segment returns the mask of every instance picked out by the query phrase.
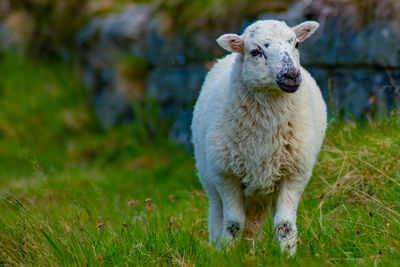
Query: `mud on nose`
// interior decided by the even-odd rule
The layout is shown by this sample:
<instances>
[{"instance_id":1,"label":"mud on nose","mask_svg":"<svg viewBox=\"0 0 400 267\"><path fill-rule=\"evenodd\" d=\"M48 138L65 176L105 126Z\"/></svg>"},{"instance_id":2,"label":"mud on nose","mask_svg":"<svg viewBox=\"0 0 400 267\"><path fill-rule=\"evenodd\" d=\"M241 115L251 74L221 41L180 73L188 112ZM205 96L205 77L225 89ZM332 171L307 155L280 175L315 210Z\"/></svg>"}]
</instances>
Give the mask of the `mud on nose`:
<instances>
[{"instance_id":1,"label":"mud on nose","mask_svg":"<svg viewBox=\"0 0 400 267\"><path fill-rule=\"evenodd\" d=\"M287 72L281 71L277 76L277 77L276 81L279 87L284 91L290 93L296 92L301 83L301 74L299 69L295 68L291 68L286 71Z\"/></svg>"}]
</instances>

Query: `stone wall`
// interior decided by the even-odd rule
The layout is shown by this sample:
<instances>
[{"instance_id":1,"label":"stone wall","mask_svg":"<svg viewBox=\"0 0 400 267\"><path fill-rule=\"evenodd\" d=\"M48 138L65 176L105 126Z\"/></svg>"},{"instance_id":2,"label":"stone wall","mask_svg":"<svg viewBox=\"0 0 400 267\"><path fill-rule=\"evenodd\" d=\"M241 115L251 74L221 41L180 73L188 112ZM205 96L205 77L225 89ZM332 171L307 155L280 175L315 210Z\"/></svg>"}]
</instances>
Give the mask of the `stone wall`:
<instances>
[{"instance_id":1,"label":"stone wall","mask_svg":"<svg viewBox=\"0 0 400 267\"><path fill-rule=\"evenodd\" d=\"M191 111L204 78L207 72L206 63L215 57L215 41L199 34L187 35L181 31L169 32L163 29L163 17L159 16L152 5L133 5L120 14L114 14L96 19L89 24L78 36L78 41L81 52L81 66L84 78L84 82L90 93L94 108L98 118L104 128L109 128L121 121L135 117L130 108L130 102L135 101L144 101L145 96L155 99L161 106L161 116L167 116L174 113L175 120L170 131L170 139L176 143L189 144L190 136L189 130L191 119ZM134 77L137 61L145 61L147 71L140 76ZM127 66L123 66L129 58L135 58ZM125 74L121 69L131 68Z\"/></svg>"},{"instance_id":2,"label":"stone wall","mask_svg":"<svg viewBox=\"0 0 400 267\"><path fill-rule=\"evenodd\" d=\"M216 45L215 40L222 32L209 30L188 33L179 29L172 32L164 29L168 22L152 5L133 5L121 13L100 17L92 21L79 35L78 39L81 55L81 64L84 75L84 82L90 93L96 113L104 128L108 128L123 120L135 119L129 106L132 101L144 101L144 96L150 96L160 104L162 112L159 116L175 115L175 120L170 131L170 140L190 146L190 131L191 111L207 70L212 64L214 58L223 56L224 52ZM351 27L335 14L319 13L304 4L293 4L286 14L264 14L259 18L285 20L290 26L311 18L319 21L321 25L315 36L301 45L302 63L312 73L320 87L332 114L342 113L358 118L369 116L375 112L384 113L399 103L400 67L400 32L396 24L390 21L374 19L357 28ZM243 24L239 32L252 22L243 18Z\"/></svg>"}]
</instances>

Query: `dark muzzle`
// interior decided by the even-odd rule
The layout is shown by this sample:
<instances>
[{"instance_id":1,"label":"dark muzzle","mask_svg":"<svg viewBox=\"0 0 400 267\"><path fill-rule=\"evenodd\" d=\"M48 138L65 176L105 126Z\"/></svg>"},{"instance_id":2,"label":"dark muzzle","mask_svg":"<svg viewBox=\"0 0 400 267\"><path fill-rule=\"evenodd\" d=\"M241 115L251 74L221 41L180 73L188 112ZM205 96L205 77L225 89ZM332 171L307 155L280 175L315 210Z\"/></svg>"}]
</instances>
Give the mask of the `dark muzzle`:
<instances>
[{"instance_id":1,"label":"dark muzzle","mask_svg":"<svg viewBox=\"0 0 400 267\"><path fill-rule=\"evenodd\" d=\"M284 91L289 93L293 93L296 92L300 85L302 80L300 70L296 68L291 68L285 72L280 72L277 76L277 77L276 81L279 87Z\"/></svg>"}]
</instances>

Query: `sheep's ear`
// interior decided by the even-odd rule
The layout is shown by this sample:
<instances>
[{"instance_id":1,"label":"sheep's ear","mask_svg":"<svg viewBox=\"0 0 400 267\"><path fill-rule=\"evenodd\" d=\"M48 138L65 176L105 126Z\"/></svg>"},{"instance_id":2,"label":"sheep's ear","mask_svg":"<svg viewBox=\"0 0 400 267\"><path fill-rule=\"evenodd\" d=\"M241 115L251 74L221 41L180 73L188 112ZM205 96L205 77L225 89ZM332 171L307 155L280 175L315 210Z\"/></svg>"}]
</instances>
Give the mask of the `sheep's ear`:
<instances>
[{"instance_id":1,"label":"sheep's ear","mask_svg":"<svg viewBox=\"0 0 400 267\"><path fill-rule=\"evenodd\" d=\"M308 38L318 29L319 25L320 24L314 21L306 21L292 28L292 29L295 33L299 41L300 42L301 42Z\"/></svg>"},{"instance_id":2,"label":"sheep's ear","mask_svg":"<svg viewBox=\"0 0 400 267\"><path fill-rule=\"evenodd\" d=\"M226 50L230 52L244 53L243 52L244 44L244 40L239 36L235 34L225 34L221 36L216 40L219 45Z\"/></svg>"}]
</instances>

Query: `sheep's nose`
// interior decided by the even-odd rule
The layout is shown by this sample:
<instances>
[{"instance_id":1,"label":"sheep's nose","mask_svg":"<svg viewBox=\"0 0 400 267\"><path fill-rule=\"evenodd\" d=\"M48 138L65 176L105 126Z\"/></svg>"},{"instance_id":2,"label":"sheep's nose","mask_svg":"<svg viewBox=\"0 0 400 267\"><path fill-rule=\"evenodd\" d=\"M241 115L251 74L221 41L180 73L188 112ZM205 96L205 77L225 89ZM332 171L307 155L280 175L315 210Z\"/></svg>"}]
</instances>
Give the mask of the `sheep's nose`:
<instances>
[{"instance_id":1,"label":"sheep's nose","mask_svg":"<svg viewBox=\"0 0 400 267\"><path fill-rule=\"evenodd\" d=\"M284 73L282 78L284 79L288 79L294 81L296 84L297 82L297 81L300 75L300 71L299 70L295 68L293 68L289 69L286 73Z\"/></svg>"},{"instance_id":2,"label":"sheep's nose","mask_svg":"<svg viewBox=\"0 0 400 267\"><path fill-rule=\"evenodd\" d=\"M296 92L299 87L301 83L302 80L300 70L296 68L291 68L286 71L287 72L282 72L277 75L277 80L276 80L278 85L283 91L291 93Z\"/></svg>"}]
</instances>

